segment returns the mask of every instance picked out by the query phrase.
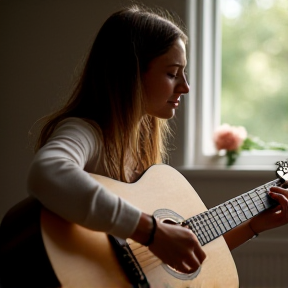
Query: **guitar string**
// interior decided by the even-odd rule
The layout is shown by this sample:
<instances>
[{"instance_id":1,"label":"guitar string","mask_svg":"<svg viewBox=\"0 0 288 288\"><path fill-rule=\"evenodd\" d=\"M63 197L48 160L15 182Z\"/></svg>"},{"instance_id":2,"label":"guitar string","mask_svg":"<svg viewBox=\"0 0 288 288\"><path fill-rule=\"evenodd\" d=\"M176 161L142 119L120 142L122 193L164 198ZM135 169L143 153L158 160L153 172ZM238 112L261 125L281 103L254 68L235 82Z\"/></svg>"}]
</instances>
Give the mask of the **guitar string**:
<instances>
[{"instance_id":1,"label":"guitar string","mask_svg":"<svg viewBox=\"0 0 288 288\"><path fill-rule=\"evenodd\" d=\"M200 242L205 244L209 242L223 234L231 229L256 215L271 206L268 202L267 192L271 186L275 186L279 180L277 179L272 181L239 196L227 201L224 203L200 214L185 220L194 223L189 225L191 230L194 232L199 239ZM216 221L215 217L210 217L214 215L210 215L218 209L220 209L221 213L216 212L216 216L220 219ZM236 216L240 220L234 221ZM233 202L237 202L237 204L233 206ZM238 201L241 199L242 197L242 201ZM200 226L198 222L200 222Z\"/></svg>"},{"instance_id":2,"label":"guitar string","mask_svg":"<svg viewBox=\"0 0 288 288\"><path fill-rule=\"evenodd\" d=\"M157 266L161 264L161 260L158 258L147 249L141 252L136 254L135 251L140 249L144 247L144 246L141 245L140 247L132 249L132 251L136 258L142 269L150 269L146 267L148 267L151 266L151 270L157 263ZM144 254L144 258L146 253L148 257L144 259L140 257L143 257L143 253ZM143 263L147 262L146 263L146 264ZM156 260L153 260L154 259ZM154 261L151 261L152 260Z\"/></svg>"},{"instance_id":3,"label":"guitar string","mask_svg":"<svg viewBox=\"0 0 288 288\"><path fill-rule=\"evenodd\" d=\"M136 248L137 249L132 249L132 251L135 256L137 260L143 269L144 268L153 265L155 265L155 263L159 262L160 265L161 261L153 253L148 250L146 250L137 254L135 253L134 252L140 248ZM148 257L144 259L140 257L143 257L143 254L147 254ZM144 246L139 247L141 248L142 247ZM147 264L144 264L145 263Z\"/></svg>"}]
</instances>

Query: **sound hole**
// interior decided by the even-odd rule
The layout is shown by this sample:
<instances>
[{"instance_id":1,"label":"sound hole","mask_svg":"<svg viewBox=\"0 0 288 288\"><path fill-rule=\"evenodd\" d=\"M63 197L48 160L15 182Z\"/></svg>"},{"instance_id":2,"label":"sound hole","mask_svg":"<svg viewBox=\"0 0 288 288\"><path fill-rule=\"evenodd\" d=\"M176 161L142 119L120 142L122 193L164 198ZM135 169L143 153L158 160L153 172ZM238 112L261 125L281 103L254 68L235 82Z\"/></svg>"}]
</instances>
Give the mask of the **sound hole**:
<instances>
[{"instance_id":1,"label":"sound hole","mask_svg":"<svg viewBox=\"0 0 288 288\"><path fill-rule=\"evenodd\" d=\"M164 223L174 225L183 221L185 219L184 218L175 212L171 210L167 209L158 209L153 213L155 217ZM191 280L195 278L200 272L201 270L201 265L195 272L188 274L186 274L179 272L173 268L166 264L162 264L163 269L168 273L176 278L183 280Z\"/></svg>"},{"instance_id":2,"label":"sound hole","mask_svg":"<svg viewBox=\"0 0 288 288\"><path fill-rule=\"evenodd\" d=\"M177 224L177 222L173 220L169 219L165 219L161 222L168 224L173 225Z\"/></svg>"}]
</instances>

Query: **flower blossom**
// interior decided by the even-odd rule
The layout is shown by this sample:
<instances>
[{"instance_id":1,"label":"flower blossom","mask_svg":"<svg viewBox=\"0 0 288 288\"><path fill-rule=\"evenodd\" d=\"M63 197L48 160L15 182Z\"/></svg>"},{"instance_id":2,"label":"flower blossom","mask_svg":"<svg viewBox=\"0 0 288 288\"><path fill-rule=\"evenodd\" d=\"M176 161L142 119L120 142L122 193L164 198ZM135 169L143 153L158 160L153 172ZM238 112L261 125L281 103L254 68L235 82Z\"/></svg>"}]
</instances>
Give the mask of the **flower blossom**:
<instances>
[{"instance_id":1,"label":"flower blossom","mask_svg":"<svg viewBox=\"0 0 288 288\"><path fill-rule=\"evenodd\" d=\"M247 132L245 128L241 126L232 126L228 124L224 124L219 127L216 130L214 134L214 139L215 145L218 151L219 150L224 149L228 151L235 151L239 149L243 143L243 142L247 137Z\"/></svg>"}]
</instances>

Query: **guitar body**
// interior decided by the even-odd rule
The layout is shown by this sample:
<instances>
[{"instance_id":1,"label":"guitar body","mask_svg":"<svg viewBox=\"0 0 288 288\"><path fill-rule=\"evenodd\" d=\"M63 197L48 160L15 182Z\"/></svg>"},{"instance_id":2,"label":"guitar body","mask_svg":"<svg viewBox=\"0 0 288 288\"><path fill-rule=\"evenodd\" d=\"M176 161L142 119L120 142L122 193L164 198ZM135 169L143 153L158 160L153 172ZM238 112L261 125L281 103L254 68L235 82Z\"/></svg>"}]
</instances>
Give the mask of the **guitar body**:
<instances>
[{"instance_id":1,"label":"guitar body","mask_svg":"<svg viewBox=\"0 0 288 288\"><path fill-rule=\"evenodd\" d=\"M44 244L53 268L63 288L92 287L132 287L116 257L114 251L106 234L89 230L78 225L67 222L45 209L42 209L41 218L41 227ZM189 183L181 174L171 167L166 165L156 165L149 168L137 182L130 184L120 182L98 175L90 175L110 190L147 213L152 214L156 211L156 216L162 221L168 220L177 221L188 218L207 210L204 204ZM237 272L233 259L222 236L203 246L207 257L197 274L188 275L179 273L164 264L150 252L148 248L128 239L129 246L136 258L152 287L160 288L195 287L205 287L209 288L218 287L239 287Z\"/></svg>"}]
</instances>

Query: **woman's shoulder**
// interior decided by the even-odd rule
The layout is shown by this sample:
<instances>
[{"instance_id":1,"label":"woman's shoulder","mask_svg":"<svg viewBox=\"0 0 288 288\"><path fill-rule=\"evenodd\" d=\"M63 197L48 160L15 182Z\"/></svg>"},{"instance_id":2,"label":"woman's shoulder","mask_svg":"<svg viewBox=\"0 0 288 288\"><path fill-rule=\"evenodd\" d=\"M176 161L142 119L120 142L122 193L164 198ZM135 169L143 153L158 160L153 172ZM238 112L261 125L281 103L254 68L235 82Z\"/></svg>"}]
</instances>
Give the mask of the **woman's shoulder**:
<instances>
[{"instance_id":1,"label":"woman's shoulder","mask_svg":"<svg viewBox=\"0 0 288 288\"><path fill-rule=\"evenodd\" d=\"M102 134L99 126L93 121L75 117L69 117L59 122L47 142L47 144L50 143L50 147L54 143L58 147L60 146L70 150L70 152L75 150L77 155L82 155L85 159L85 170L89 168L89 171L95 172L94 171L98 166L100 162L103 152L103 145Z\"/></svg>"},{"instance_id":2,"label":"woman's shoulder","mask_svg":"<svg viewBox=\"0 0 288 288\"><path fill-rule=\"evenodd\" d=\"M95 129L100 130L100 128L98 124L94 121L90 119L75 117L68 117L60 121L56 127L62 126L64 125L68 125L72 124L77 126L90 127L92 126Z\"/></svg>"},{"instance_id":3,"label":"woman's shoulder","mask_svg":"<svg viewBox=\"0 0 288 288\"><path fill-rule=\"evenodd\" d=\"M101 130L99 126L95 121L88 119L81 118L75 117L68 117L61 121L56 125L55 130L56 133L60 131L62 132L65 131L68 133L87 134L93 134L94 137L98 138L102 138L102 134Z\"/></svg>"}]
</instances>

